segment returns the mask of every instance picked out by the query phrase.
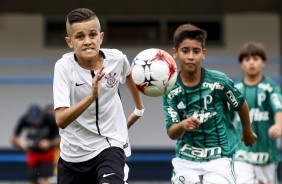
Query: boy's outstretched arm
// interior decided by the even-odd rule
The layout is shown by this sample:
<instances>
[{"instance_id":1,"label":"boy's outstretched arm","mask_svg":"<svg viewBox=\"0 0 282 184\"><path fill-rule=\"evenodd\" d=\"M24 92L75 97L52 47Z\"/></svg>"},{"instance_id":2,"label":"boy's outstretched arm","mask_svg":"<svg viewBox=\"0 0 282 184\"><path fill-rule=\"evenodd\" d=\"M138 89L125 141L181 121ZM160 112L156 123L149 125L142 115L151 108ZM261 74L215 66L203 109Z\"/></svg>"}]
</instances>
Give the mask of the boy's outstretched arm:
<instances>
[{"instance_id":1,"label":"boy's outstretched arm","mask_svg":"<svg viewBox=\"0 0 282 184\"><path fill-rule=\"evenodd\" d=\"M251 125L249 114L249 109L247 104L245 100L241 108L238 112L241 121L243 133L242 138L242 140L246 146L252 146L257 139L257 135L253 132Z\"/></svg>"},{"instance_id":2,"label":"boy's outstretched arm","mask_svg":"<svg viewBox=\"0 0 282 184\"><path fill-rule=\"evenodd\" d=\"M131 74L126 77L126 82L125 82L134 102L135 105L135 109L128 118L127 123L127 127L129 128L143 115L144 111L144 105L143 105L140 93L136 87L135 87L132 79Z\"/></svg>"},{"instance_id":3,"label":"boy's outstretched arm","mask_svg":"<svg viewBox=\"0 0 282 184\"><path fill-rule=\"evenodd\" d=\"M274 138L279 138L282 134L282 112L280 111L278 112L276 112L274 118L275 123L269 128L268 132L270 137L276 139Z\"/></svg>"}]
</instances>

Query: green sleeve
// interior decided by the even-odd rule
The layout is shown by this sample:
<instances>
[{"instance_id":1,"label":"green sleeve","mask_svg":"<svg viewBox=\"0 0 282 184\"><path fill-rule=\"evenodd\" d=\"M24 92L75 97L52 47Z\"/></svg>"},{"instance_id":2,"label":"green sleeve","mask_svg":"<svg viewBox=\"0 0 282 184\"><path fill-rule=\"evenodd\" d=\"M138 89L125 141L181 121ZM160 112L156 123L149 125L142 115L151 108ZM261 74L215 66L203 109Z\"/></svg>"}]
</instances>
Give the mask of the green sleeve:
<instances>
[{"instance_id":1,"label":"green sleeve","mask_svg":"<svg viewBox=\"0 0 282 184\"><path fill-rule=\"evenodd\" d=\"M163 107L165 116L166 126L167 131L169 130L172 125L172 124L177 123L180 121L180 118L178 114L177 107L174 102L173 99L175 98L170 97L169 94L167 94L163 96Z\"/></svg>"},{"instance_id":2,"label":"green sleeve","mask_svg":"<svg viewBox=\"0 0 282 184\"><path fill-rule=\"evenodd\" d=\"M273 110L273 112L277 112L282 111L282 98L281 91L278 85L272 84L273 91L270 94L270 105Z\"/></svg>"},{"instance_id":3,"label":"green sleeve","mask_svg":"<svg viewBox=\"0 0 282 184\"><path fill-rule=\"evenodd\" d=\"M236 111L238 111L244 103L245 99L241 92L234 86L234 83L230 78L226 77L224 86L224 90L222 90L222 95L225 100L230 104L230 107Z\"/></svg>"}]
</instances>

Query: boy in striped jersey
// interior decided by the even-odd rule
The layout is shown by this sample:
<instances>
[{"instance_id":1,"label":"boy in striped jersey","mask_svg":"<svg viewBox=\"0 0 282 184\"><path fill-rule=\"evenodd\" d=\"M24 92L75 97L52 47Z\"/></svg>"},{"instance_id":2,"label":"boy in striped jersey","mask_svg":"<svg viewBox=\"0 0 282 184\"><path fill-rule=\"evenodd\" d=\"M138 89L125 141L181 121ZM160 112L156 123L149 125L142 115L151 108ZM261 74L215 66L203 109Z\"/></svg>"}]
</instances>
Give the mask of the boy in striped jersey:
<instances>
[{"instance_id":1,"label":"boy in striped jersey","mask_svg":"<svg viewBox=\"0 0 282 184\"><path fill-rule=\"evenodd\" d=\"M279 152L277 142L277 138L281 136L282 132L282 99L280 89L278 85L268 77L264 76L262 73L262 69L264 68L266 60L266 54L264 46L260 43L254 42L247 42L240 48L238 57L241 67L244 72L244 78L235 85L241 92L247 101L250 110L249 112L253 130L258 135L258 141L251 147L247 147L242 144L240 144L236 152L234 165L238 184L253 183L273 184L277 182L276 170L279 159ZM236 119L236 126L239 133L243 132L240 124L240 120Z\"/></svg>"},{"instance_id":2,"label":"boy in striped jersey","mask_svg":"<svg viewBox=\"0 0 282 184\"><path fill-rule=\"evenodd\" d=\"M177 184L213 183L220 184L235 184L235 180L232 157L239 141L235 128L232 124L229 109L231 108L239 112L243 127L242 139L246 146L252 146L257 136L253 133L249 119L249 112L247 104L241 93L234 87L233 83L224 73L202 67L201 64L205 57L206 48L205 50L206 31L199 28L191 24L184 24L175 31L173 41L173 55L175 59L179 61L180 69L176 83L171 91L163 97L164 109L166 120L167 133L171 139L176 140L176 157L172 161L173 169L172 183Z\"/></svg>"}]
</instances>

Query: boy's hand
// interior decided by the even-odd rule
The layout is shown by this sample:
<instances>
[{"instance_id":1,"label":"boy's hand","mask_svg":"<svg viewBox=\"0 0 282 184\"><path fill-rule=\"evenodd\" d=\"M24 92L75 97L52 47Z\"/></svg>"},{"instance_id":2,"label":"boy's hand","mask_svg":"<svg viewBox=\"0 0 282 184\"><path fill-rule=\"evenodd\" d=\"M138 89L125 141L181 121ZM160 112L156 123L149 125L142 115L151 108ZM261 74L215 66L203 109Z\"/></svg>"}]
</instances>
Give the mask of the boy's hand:
<instances>
[{"instance_id":1,"label":"boy's hand","mask_svg":"<svg viewBox=\"0 0 282 184\"><path fill-rule=\"evenodd\" d=\"M244 143L246 146L253 146L254 142L257 140L257 136L254 132L250 132L252 133L244 134L243 135L241 139Z\"/></svg>"},{"instance_id":2,"label":"boy's hand","mask_svg":"<svg viewBox=\"0 0 282 184\"><path fill-rule=\"evenodd\" d=\"M280 137L282 134L281 125L277 124L275 124L271 126L268 131L270 137L275 139L276 138Z\"/></svg>"},{"instance_id":3,"label":"boy's hand","mask_svg":"<svg viewBox=\"0 0 282 184\"><path fill-rule=\"evenodd\" d=\"M101 69L100 69L92 80L92 92L94 97L97 98L99 96L101 88L101 82L100 82L102 78L103 78L105 74L103 70L104 70L104 66L102 66Z\"/></svg>"},{"instance_id":4,"label":"boy's hand","mask_svg":"<svg viewBox=\"0 0 282 184\"><path fill-rule=\"evenodd\" d=\"M186 131L196 131L194 130L200 126L200 121L196 118L192 117L188 117L187 119L182 120L180 124L181 124L182 128Z\"/></svg>"}]
</instances>

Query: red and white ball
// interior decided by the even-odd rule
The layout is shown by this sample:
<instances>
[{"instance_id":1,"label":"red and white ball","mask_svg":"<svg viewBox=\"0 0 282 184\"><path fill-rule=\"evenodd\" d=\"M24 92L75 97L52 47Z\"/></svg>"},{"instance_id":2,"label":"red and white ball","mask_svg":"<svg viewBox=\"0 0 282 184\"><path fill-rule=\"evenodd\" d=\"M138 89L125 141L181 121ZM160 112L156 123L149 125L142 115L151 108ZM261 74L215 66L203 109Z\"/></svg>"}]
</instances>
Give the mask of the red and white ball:
<instances>
[{"instance_id":1,"label":"red and white ball","mask_svg":"<svg viewBox=\"0 0 282 184\"><path fill-rule=\"evenodd\" d=\"M131 74L135 85L139 91L148 96L154 97L161 96L165 94L171 90L175 83L177 78L177 66L173 58L170 54L163 50L155 48L151 48L142 51L135 57L131 65Z\"/></svg>"}]
</instances>

